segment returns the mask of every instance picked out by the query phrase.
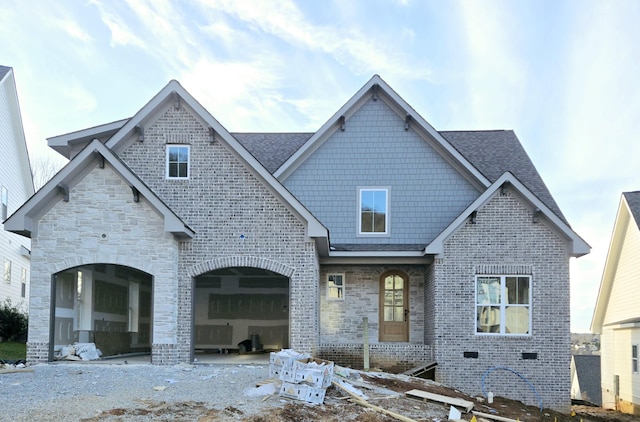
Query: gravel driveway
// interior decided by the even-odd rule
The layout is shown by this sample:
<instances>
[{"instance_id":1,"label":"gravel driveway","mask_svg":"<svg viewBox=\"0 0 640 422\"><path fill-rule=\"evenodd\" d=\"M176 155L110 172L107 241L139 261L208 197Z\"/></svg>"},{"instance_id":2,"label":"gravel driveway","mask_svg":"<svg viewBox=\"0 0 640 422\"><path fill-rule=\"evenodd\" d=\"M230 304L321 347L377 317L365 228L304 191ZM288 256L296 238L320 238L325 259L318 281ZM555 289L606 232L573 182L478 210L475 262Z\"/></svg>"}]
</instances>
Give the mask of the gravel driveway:
<instances>
[{"instance_id":1,"label":"gravel driveway","mask_svg":"<svg viewBox=\"0 0 640 422\"><path fill-rule=\"evenodd\" d=\"M270 384L257 390L256 383L268 379L268 365L197 365L181 364L169 367L144 364L90 364L66 363L34 365L21 372L0 374L0 395L2 399L1 420L30 421L50 420L54 421L93 420L162 420L163 407L172 421L179 413L184 416L183 420L194 420L206 414L212 415L208 420L238 420L281 404L277 396L265 400Z\"/></svg>"}]
</instances>

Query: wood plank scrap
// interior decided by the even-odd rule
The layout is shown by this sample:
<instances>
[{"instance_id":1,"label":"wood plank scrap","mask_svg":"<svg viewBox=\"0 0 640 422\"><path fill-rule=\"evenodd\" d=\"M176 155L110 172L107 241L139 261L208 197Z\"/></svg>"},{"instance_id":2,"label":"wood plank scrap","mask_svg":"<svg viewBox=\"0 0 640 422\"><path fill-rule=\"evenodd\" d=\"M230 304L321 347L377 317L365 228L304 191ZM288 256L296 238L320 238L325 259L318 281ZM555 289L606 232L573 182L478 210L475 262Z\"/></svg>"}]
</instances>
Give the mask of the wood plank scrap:
<instances>
[{"instance_id":1,"label":"wood plank scrap","mask_svg":"<svg viewBox=\"0 0 640 422\"><path fill-rule=\"evenodd\" d=\"M474 403L469 401L458 398L450 397L415 389L406 392L405 395L412 397L421 399L424 401L430 400L439 402L463 408L466 412L470 412L473 407L474 407Z\"/></svg>"}]
</instances>

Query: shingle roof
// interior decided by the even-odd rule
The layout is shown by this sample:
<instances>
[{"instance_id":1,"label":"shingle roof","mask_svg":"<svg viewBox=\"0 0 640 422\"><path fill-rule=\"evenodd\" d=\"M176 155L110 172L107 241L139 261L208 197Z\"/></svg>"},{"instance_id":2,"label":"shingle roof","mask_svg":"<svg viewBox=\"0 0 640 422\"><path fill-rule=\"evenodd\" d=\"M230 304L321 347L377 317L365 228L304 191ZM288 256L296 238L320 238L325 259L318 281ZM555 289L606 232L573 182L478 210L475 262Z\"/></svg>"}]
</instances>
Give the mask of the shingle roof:
<instances>
[{"instance_id":1,"label":"shingle roof","mask_svg":"<svg viewBox=\"0 0 640 422\"><path fill-rule=\"evenodd\" d=\"M601 374L600 367L601 359L599 355L573 355L577 374L581 392L585 400L597 405L602 406L601 385Z\"/></svg>"},{"instance_id":2,"label":"shingle roof","mask_svg":"<svg viewBox=\"0 0 640 422\"><path fill-rule=\"evenodd\" d=\"M444 131L439 133L449 142L486 177L492 182L498 179L505 171L509 171L514 175L535 195L559 217L568 224L561 211L514 132L510 130L493 130L489 131Z\"/></svg>"},{"instance_id":3,"label":"shingle roof","mask_svg":"<svg viewBox=\"0 0 640 422\"><path fill-rule=\"evenodd\" d=\"M0 80L4 78L4 77L11 69L11 67L7 67L7 66L0 65Z\"/></svg>"},{"instance_id":4,"label":"shingle roof","mask_svg":"<svg viewBox=\"0 0 640 422\"><path fill-rule=\"evenodd\" d=\"M566 223L567 222L559 208L514 132L510 130L494 130L492 131L444 131L439 133L455 148L479 171L492 182L496 180L506 171L510 171L559 217ZM231 133L269 172L273 173L311 137L314 133Z\"/></svg>"},{"instance_id":5,"label":"shingle roof","mask_svg":"<svg viewBox=\"0 0 640 422\"><path fill-rule=\"evenodd\" d=\"M416 251L416 252L424 250L427 245L425 244L332 244L331 246L333 251L355 251L359 252L382 251L394 252L403 251Z\"/></svg>"},{"instance_id":6,"label":"shingle roof","mask_svg":"<svg viewBox=\"0 0 640 422\"><path fill-rule=\"evenodd\" d=\"M231 133L270 173L273 173L297 150L314 134L312 133Z\"/></svg>"},{"instance_id":7,"label":"shingle roof","mask_svg":"<svg viewBox=\"0 0 640 422\"><path fill-rule=\"evenodd\" d=\"M623 194L638 227L640 228L640 191L635 191L633 192L627 192L623 193Z\"/></svg>"}]
</instances>

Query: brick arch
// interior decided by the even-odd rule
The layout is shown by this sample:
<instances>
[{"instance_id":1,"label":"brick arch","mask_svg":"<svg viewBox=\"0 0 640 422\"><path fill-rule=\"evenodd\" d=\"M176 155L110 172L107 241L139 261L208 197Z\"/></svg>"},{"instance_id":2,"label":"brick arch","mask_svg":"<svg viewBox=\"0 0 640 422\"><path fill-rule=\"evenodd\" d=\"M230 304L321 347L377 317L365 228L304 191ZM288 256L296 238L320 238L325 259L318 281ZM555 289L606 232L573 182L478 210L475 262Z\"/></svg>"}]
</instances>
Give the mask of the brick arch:
<instances>
[{"instance_id":1,"label":"brick arch","mask_svg":"<svg viewBox=\"0 0 640 422\"><path fill-rule=\"evenodd\" d=\"M295 268L274 260L262 257L250 256L227 256L210 260L194 265L187 269L187 273L191 278L201 274L223 268L236 267L251 267L269 270L282 275L286 277L291 278L295 272Z\"/></svg>"},{"instance_id":2,"label":"brick arch","mask_svg":"<svg viewBox=\"0 0 640 422\"><path fill-rule=\"evenodd\" d=\"M95 264L99 264L118 265L125 266L139 270L154 276L153 267L150 263L141 263L139 259L132 255L94 255L82 256L78 255L66 259L52 265L52 273L56 274L62 271L81 266Z\"/></svg>"}]
</instances>

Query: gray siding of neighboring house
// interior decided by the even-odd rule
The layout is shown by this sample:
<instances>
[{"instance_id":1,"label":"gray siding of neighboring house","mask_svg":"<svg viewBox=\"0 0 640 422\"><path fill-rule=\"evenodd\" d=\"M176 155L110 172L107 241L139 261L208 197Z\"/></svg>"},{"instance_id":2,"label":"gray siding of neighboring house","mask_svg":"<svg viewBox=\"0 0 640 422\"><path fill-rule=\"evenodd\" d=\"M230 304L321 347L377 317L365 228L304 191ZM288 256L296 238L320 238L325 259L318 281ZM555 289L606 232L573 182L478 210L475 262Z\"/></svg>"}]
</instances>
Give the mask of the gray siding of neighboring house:
<instances>
[{"instance_id":1,"label":"gray siding of neighboring house","mask_svg":"<svg viewBox=\"0 0 640 422\"><path fill-rule=\"evenodd\" d=\"M435 314L433 338L437 355L439 381L472 394L480 394L483 375L490 367L503 366L518 372L536 387L544 406L568 411L570 404L570 364L569 257L566 243L542 221L538 223L532 222L532 211L511 194L502 195L498 192L478 213L475 225L468 222L445 242L445 251L434 263L435 285L427 287L427 294L433 290L433 302L438 310ZM477 274L532 275L532 336L475 335L475 278ZM538 400L525 382L510 372L496 371L487 376L486 387L496 395L508 397L519 397L525 404L538 405ZM522 360L522 352L537 353L537 360ZM478 359L462 357L465 351L478 352ZM554 374L553 383L549 383L549 374Z\"/></svg>"},{"instance_id":2,"label":"gray siding of neighboring house","mask_svg":"<svg viewBox=\"0 0 640 422\"><path fill-rule=\"evenodd\" d=\"M405 131L404 122L381 100L369 100L352 116L346 121L345 131L337 130L304 162L283 183L330 231L332 244L380 243L427 244L438 234L467 206L480 194L431 147L411 129ZM358 208L358 187L389 187L390 238L366 238L357 236Z\"/></svg>"},{"instance_id":3,"label":"gray siding of neighboring house","mask_svg":"<svg viewBox=\"0 0 640 422\"><path fill-rule=\"evenodd\" d=\"M306 226L247 167L220 140L211 145L208 130L183 106L177 111L172 104L156 122L145 128L145 142L134 142L119 155L150 188L196 232L192 241L181 243L178 261L178 293L177 297L178 345L177 358L188 359L191 352L192 314L192 277L220 268L238 266L268 269L290 278L290 328L290 346L302 352L313 352L318 343L318 309L317 296L309 293L318 290L319 269L315 243L305 236ZM189 180L165 180L165 146L172 143L183 143L191 145L190 160L191 174Z\"/></svg>"}]
</instances>

